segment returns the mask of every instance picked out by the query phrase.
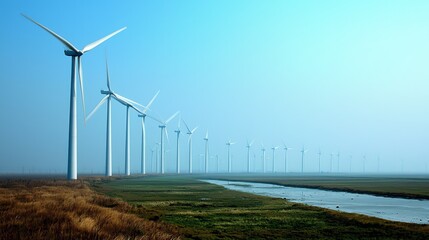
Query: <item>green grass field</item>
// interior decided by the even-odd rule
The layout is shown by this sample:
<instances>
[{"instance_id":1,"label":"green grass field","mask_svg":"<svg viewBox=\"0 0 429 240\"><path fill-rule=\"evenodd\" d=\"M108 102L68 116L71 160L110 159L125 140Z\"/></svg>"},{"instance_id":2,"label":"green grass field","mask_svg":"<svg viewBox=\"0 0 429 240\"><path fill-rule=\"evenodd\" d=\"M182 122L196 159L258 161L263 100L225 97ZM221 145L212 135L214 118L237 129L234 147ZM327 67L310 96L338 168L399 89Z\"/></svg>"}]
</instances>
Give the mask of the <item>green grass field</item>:
<instances>
[{"instance_id":1,"label":"green grass field","mask_svg":"<svg viewBox=\"0 0 429 240\"><path fill-rule=\"evenodd\" d=\"M91 181L91 187L97 191L113 197L120 198L136 206L140 211L140 217L172 224L179 226L179 231L185 238L198 239L327 239L429 239L429 225L417 225L387 221L355 214L344 213L288 202L282 199L277 199L226 190L222 187L198 181L198 176L149 176L138 178L127 178L115 180ZM245 180L239 175L236 180Z\"/></svg>"}]
</instances>

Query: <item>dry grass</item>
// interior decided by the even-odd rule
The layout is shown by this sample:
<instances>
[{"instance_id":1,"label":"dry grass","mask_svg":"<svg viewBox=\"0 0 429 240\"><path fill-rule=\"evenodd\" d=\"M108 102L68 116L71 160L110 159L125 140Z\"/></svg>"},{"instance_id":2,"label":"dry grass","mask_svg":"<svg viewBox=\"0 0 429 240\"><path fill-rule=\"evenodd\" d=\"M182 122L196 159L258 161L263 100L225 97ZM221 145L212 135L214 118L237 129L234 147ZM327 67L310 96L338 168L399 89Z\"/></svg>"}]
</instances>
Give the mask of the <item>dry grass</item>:
<instances>
[{"instance_id":1,"label":"dry grass","mask_svg":"<svg viewBox=\"0 0 429 240\"><path fill-rule=\"evenodd\" d=\"M0 239L129 239L180 239L179 235L175 227L166 224L154 222L137 216L144 215L144 210L115 199L96 193L89 188L86 182L80 181L68 182L64 180L1 180L0 185Z\"/></svg>"}]
</instances>

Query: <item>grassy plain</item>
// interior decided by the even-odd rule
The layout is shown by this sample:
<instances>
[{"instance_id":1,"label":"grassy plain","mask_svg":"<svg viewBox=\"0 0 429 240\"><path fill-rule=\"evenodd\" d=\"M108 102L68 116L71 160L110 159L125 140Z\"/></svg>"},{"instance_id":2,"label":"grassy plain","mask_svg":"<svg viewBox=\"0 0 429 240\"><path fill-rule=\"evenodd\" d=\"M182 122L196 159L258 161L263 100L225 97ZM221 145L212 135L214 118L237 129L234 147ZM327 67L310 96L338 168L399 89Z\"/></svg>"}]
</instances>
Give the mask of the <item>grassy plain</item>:
<instances>
[{"instance_id":1,"label":"grassy plain","mask_svg":"<svg viewBox=\"0 0 429 240\"><path fill-rule=\"evenodd\" d=\"M0 239L10 240L17 239L29 239L33 240L42 239L169 239L181 238L175 227L168 224L159 223L138 217L142 210L121 200L110 198L95 192L89 188L87 182L80 180L71 182L64 180L52 179L48 180L41 176L31 179L0 179Z\"/></svg>"},{"instance_id":2,"label":"grassy plain","mask_svg":"<svg viewBox=\"0 0 429 240\"><path fill-rule=\"evenodd\" d=\"M429 239L429 225L419 225L393 222L355 214L344 213L288 202L282 199L276 199L227 190L222 187L198 181L197 178L207 178L202 176L151 176L140 178L133 178L102 182L98 181L91 182L92 188L111 197L119 198L128 202L142 210L140 217L160 222L170 223L179 227L179 231L185 238L196 239ZM245 180L244 176L224 177L239 180ZM220 175L212 178L221 179ZM249 180L253 180L250 176Z\"/></svg>"}]
</instances>

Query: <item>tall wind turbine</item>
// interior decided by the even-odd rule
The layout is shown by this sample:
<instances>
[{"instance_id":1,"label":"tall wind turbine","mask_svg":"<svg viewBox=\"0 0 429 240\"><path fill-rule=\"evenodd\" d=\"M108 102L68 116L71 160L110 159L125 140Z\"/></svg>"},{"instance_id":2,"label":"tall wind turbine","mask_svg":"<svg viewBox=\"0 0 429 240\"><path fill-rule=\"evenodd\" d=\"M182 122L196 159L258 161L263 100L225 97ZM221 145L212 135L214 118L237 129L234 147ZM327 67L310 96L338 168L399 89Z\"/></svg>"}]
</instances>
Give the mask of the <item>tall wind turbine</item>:
<instances>
[{"instance_id":1,"label":"tall wind turbine","mask_svg":"<svg viewBox=\"0 0 429 240\"><path fill-rule=\"evenodd\" d=\"M231 140L230 140L225 144L227 145L228 153L228 173L231 173L231 158L230 149L231 145L235 144L235 142L231 142Z\"/></svg>"},{"instance_id":2,"label":"tall wind turbine","mask_svg":"<svg viewBox=\"0 0 429 240\"><path fill-rule=\"evenodd\" d=\"M247 152L247 173L250 173L250 149L253 144L254 141L252 140L251 142L247 141L247 146L246 144Z\"/></svg>"},{"instance_id":3,"label":"tall wind turbine","mask_svg":"<svg viewBox=\"0 0 429 240\"><path fill-rule=\"evenodd\" d=\"M164 174L165 162L164 163L165 159L164 140L164 133L166 136L168 141L168 135L167 130L166 128L168 123L177 116L180 112L178 111L165 121L156 120L158 121L162 124L160 125L159 126L161 135L160 150L161 151L160 154L161 158L160 160L161 170L161 174Z\"/></svg>"},{"instance_id":4,"label":"tall wind turbine","mask_svg":"<svg viewBox=\"0 0 429 240\"><path fill-rule=\"evenodd\" d=\"M263 169L263 173L267 172L266 171L266 150L263 144L261 144L262 146L262 150L261 148L262 153Z\"/></svg>"},{"instance_id":5,"label":"tall wind turbine","mask_svg":"<svg viewBox=\"0 0 429 240\"><path fill-rule=\"evenodd\" d=\"M209 152L208 139L209 141L208 132L207 130L206 135L204 139L205 143L205 173L208 173L208 164Z\"/></svg>"},{"instance_id":6,"label":"tall wind turbine","mask_svg":"<svg viewBox=\"0 0 429 240\"><path fill-rule=\"evenodd\" d=\"M177 170L177 174L180 174L180 154L179 141L179 137L181 132L180 127L181 118L179 118L178 125L178 126L177 130L173 131L175 132L177 136L176 143L176 160Z\"/></svg>"},{"instance_id":7,"label":"tall wind turbine","mask_svg":"<svg viewBox=\"0 0 429 240\"><path fill-rule=\"evenodd\" d=\"M275 150L279 148L280 147L276 146L271 148L273 153L273 158L272 171L274 174L275 170Z\"/></svg>"},{"instance_id":8,"label":"tall wind turbine","mask_svg":"<svg viewBox=\"0 0 429 240\"><path fill-rule=\"evenodd\" d=\"M149 102L146 106L146 108L138 115L141 119L142 133L142 138L141 157L141 174L146 174L146 136L145 123L145 119L147 115L146 112L150 107L158 95L160 91L159 90Z\"/></svg>"},{"instance_id":9,"label":"tall wind turbine","mask_svg":"<svg viewBox=\"0 0 429 240\"><path fill-rule=\"evenodd\" d=\"M77 179L77 115L76 82L76 67L75 65L77 56L77 69L79 77L80 83L81 95L83 108L83 112L84 116L86 115L85 110L84 94L83 81L82 71L81 56L85 53L93 49L108 39L120 32L126 29L126 27L120 29L94 42L87 45L81 50L79 50L68 41L59 35L43 25L37 22L31 18L23 14L22 15L26 18L40 27L49 33L63 44L67 48L64 52L66 56L72 57L71 78L70 101L69 126L69 133L68 156L68 169L67 176L68 180L72 180Z\"/></svg>"},{"instance_id":10,"label":"tall wind turbine","mask_svg":"<svg viewBox=\"0 0 429 240\"><path fill-rule=\"evenodd\" d=\"M105 176L112 176L112 148L111 143L112 145L111 138L112 140L111 133L111 98L113 98L122 104L128 106L130 106L136 110L136 111L141 112L141 110L137 109L130 101L135 102L119 95L111 90L109 73L108 64L106 60L106 72L107 86L108 90L101 90L101 94L106 95L101 100L86 118L87 122L99 108L107 101L107 117L106 140L106 167ZM142 107L146 109L142 111L144 111L148 110L143 105ZM130 169L127 166L126 169ZM125 164L128 166L130 164Z\"/></svg>"},{"instance_id":11,"label":"tall wind turbine","mask_svg":"<svg viewBox=\"0 0 429 240\"><path fill-rule=\"evenodd\" d=\"M304 156L305 154L308 150L305 149L303 145L303 147L301 151L302 155L301 164L301 173L303 173L304 165Z\"/></svg>"},{"instance_id":12,"label":"tall wind turbine","mask_svg":"<svg viewBox=\"0 0 429 240\"><path fill-rule=\"evenodd\" d=\"M195 128L191 130L188 126L184 120L183 121L188 131L187 133L189 136L188 140L189 148L189 173L192 174L193 168L192 163L193 165L192 158L192 135L198 128L199 127L195 127Z\"/></svg>"},{"instance_id":13,"label":"tall wind turbine","mask_svg":"<svg viewBox=\"0 0 429 240\"><path fill-rule=\"evenodd\" d=\"M284 142L283 145L284 143L284 148L283 148L285 151L284 162L285 160L285 174L287 171L287 154L288 150L292 150L292 148L288 147Z\"/></svg>"}]
</instances>

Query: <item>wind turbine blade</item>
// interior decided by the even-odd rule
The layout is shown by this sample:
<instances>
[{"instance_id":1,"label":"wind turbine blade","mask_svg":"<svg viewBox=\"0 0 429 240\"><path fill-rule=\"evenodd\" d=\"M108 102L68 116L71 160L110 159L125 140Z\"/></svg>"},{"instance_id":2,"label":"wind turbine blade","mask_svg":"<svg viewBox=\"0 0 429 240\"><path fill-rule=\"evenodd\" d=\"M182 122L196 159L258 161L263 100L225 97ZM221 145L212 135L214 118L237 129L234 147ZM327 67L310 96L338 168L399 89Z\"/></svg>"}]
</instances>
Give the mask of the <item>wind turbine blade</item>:
<instances>
[{"instance_id":1,"label":"wind turbine blade","mask_svg":"<svg viewBox=\"0 0 429 240\"><path fill-rule=\"evenodd\" d=\"M122 31L126 29L126 27L124 27L120 29L100 39L96 41L85 46L82 51L84 53L89 51L96 47L100 44L102 43L113 36Z\"/></svg>"},{"instance_id":2,"label":"wind turbine blade","mask_svg":"<svg viewBox=\"0 0 429 240\"><path fill-rule=\"evenodd\" d=\"M168 132L165 126L164 129L163 127L166 137L168 143L169 141L169 137Z\"/></svg>"},{"instance_id":3,"label":"wind turbine blade","mask_svg":"<svg viewBox=\"0 0 429 240\"><path fill-rule=\"evenodd\" d=\"M208 137L208 131L206 131L206 137L204 138L208 139L209 135Z\"/></svg>"},{"instance_id":4,"label":"wind turbine blade","mask_svg":"<svg viewBox=\"0 0 429 240\"><path fill-rule=\"evenodd\" d=\"M42 28L48 32L57 39L64 45L69 49L75 51L75 52L79 52L80 51L69 42L65 39L48 28L29 17L24 14L21 13L21 15L37 25Z\"/></svg>"},{"instance_id":5,"label":"wind turbine blade","mask_svg":"<svg viewBox=\"0 0 429 240\"><path fill-rule=\"evenodd\" d=\"M161 124L162 124L164 123L160 120L150 115L145 115L148 117L160 123Z\"/></svg>"},{"instance_id":6,"label":"wind turbine blade","mask_svg":"<svg viewBox=\"0 0 429 240\"><path fill-rule=\"evenodd\" d=\"M86 118L86 121L88 121L92 116L100 107L100 106L104 104L104 102L111 96L107 95L106 96L101 99L101 100L91 112Z\"/></svg>"},{"instance_id":7,"label":"wind turbine blade","mask_svg":"<svg viewBox=\"0 0 429 240\"><path fill-rule=\"evenodd\" d=\"M190 132L192 131L190 129L184 120L182 118L182 120L186 127L189 133Z\"/></svg>"},{"instance_id":8,"label":"wind turbine blade","mask_svg":"<svg viewBox=\"0 0 429 240\"><path fill-rule=\"evenodd\" d=\"M119 97L118 96L116 93L113 92L111 93L114 99L117 100L117 101L125 106L129 105L129 103L123 100Z\"/></svg>"},{"instance_id":9,"label":"wind turbine blade","mask_svg":"<svg viewBox=\"0 0 429 240\"><path fill-rule=\"evenodd\" d=\"M193 134L198 128L198 126L194 128L191 132Z\"/></svg>"},{"instance_id":10,"label":"wind turbine blade","mask_svg":"<svg viewBox=\"0 0 429 240\"><path fill-rule=\"evenodd\" d=\"M160 92L159 89L158 91L154 96L149 102L146 106L146 110L145 108L144 113L148 110L154 101L157 97Z\"/></svg>"},{"instance_id":11,"label":"wind turbine blade","mask_svg":"<svg viewBox=\"0 0 429 240\"><path fill-rule=\"evenodd\" d=\"M81 96L82 100L83 111L85 119L86 122L86 115L85 102L84 91L83 80L82 71L81 56L79 56L78 59L78 71L80 83Z\"/></svg>"},{"instance_id":12,"label":"wind turbine blade","mask_svg":"<svg viewBox=\"0 0 429 240\"><path fill-rule=\"evenodd\" d=\"M106 61L106 69L107 83L108 90L111 91L110 84L110 79L108 65L107 58Z\"/></svg>"},{"instance_id":13,"label":"wind turbine blade","mask_svg":"<svg viewBox=\"0 0 429 240\"><path fill-rule=\"evenodd\" d=\"M142 109L147 109L147 107L142 105L139 103L128 98L122 96L118 96L123 100L133 105L134 105L144 108Z\"/></svg>"},{"instance_id":14,"label":"wind turbine blade","mask_svg":"<svg viewBox=\"0 0 429 240\"><path fill-rule=\"evenodd\" d=\"M167 124L175 117L181 112L179 111L176 112L176 113L172 115L169 119L165 121L165 124Z\"/></svg>"},{"instance_id":15,"label":"wind turbine blade","mask_svg":"<svg viewBox=\"0 0 429 240\"><path fill-rule=\"evenodd\" d=\"M254 140L252 140L249 145L250 146L252 146L254 142Z\"/></svg>"}]
</instances>

